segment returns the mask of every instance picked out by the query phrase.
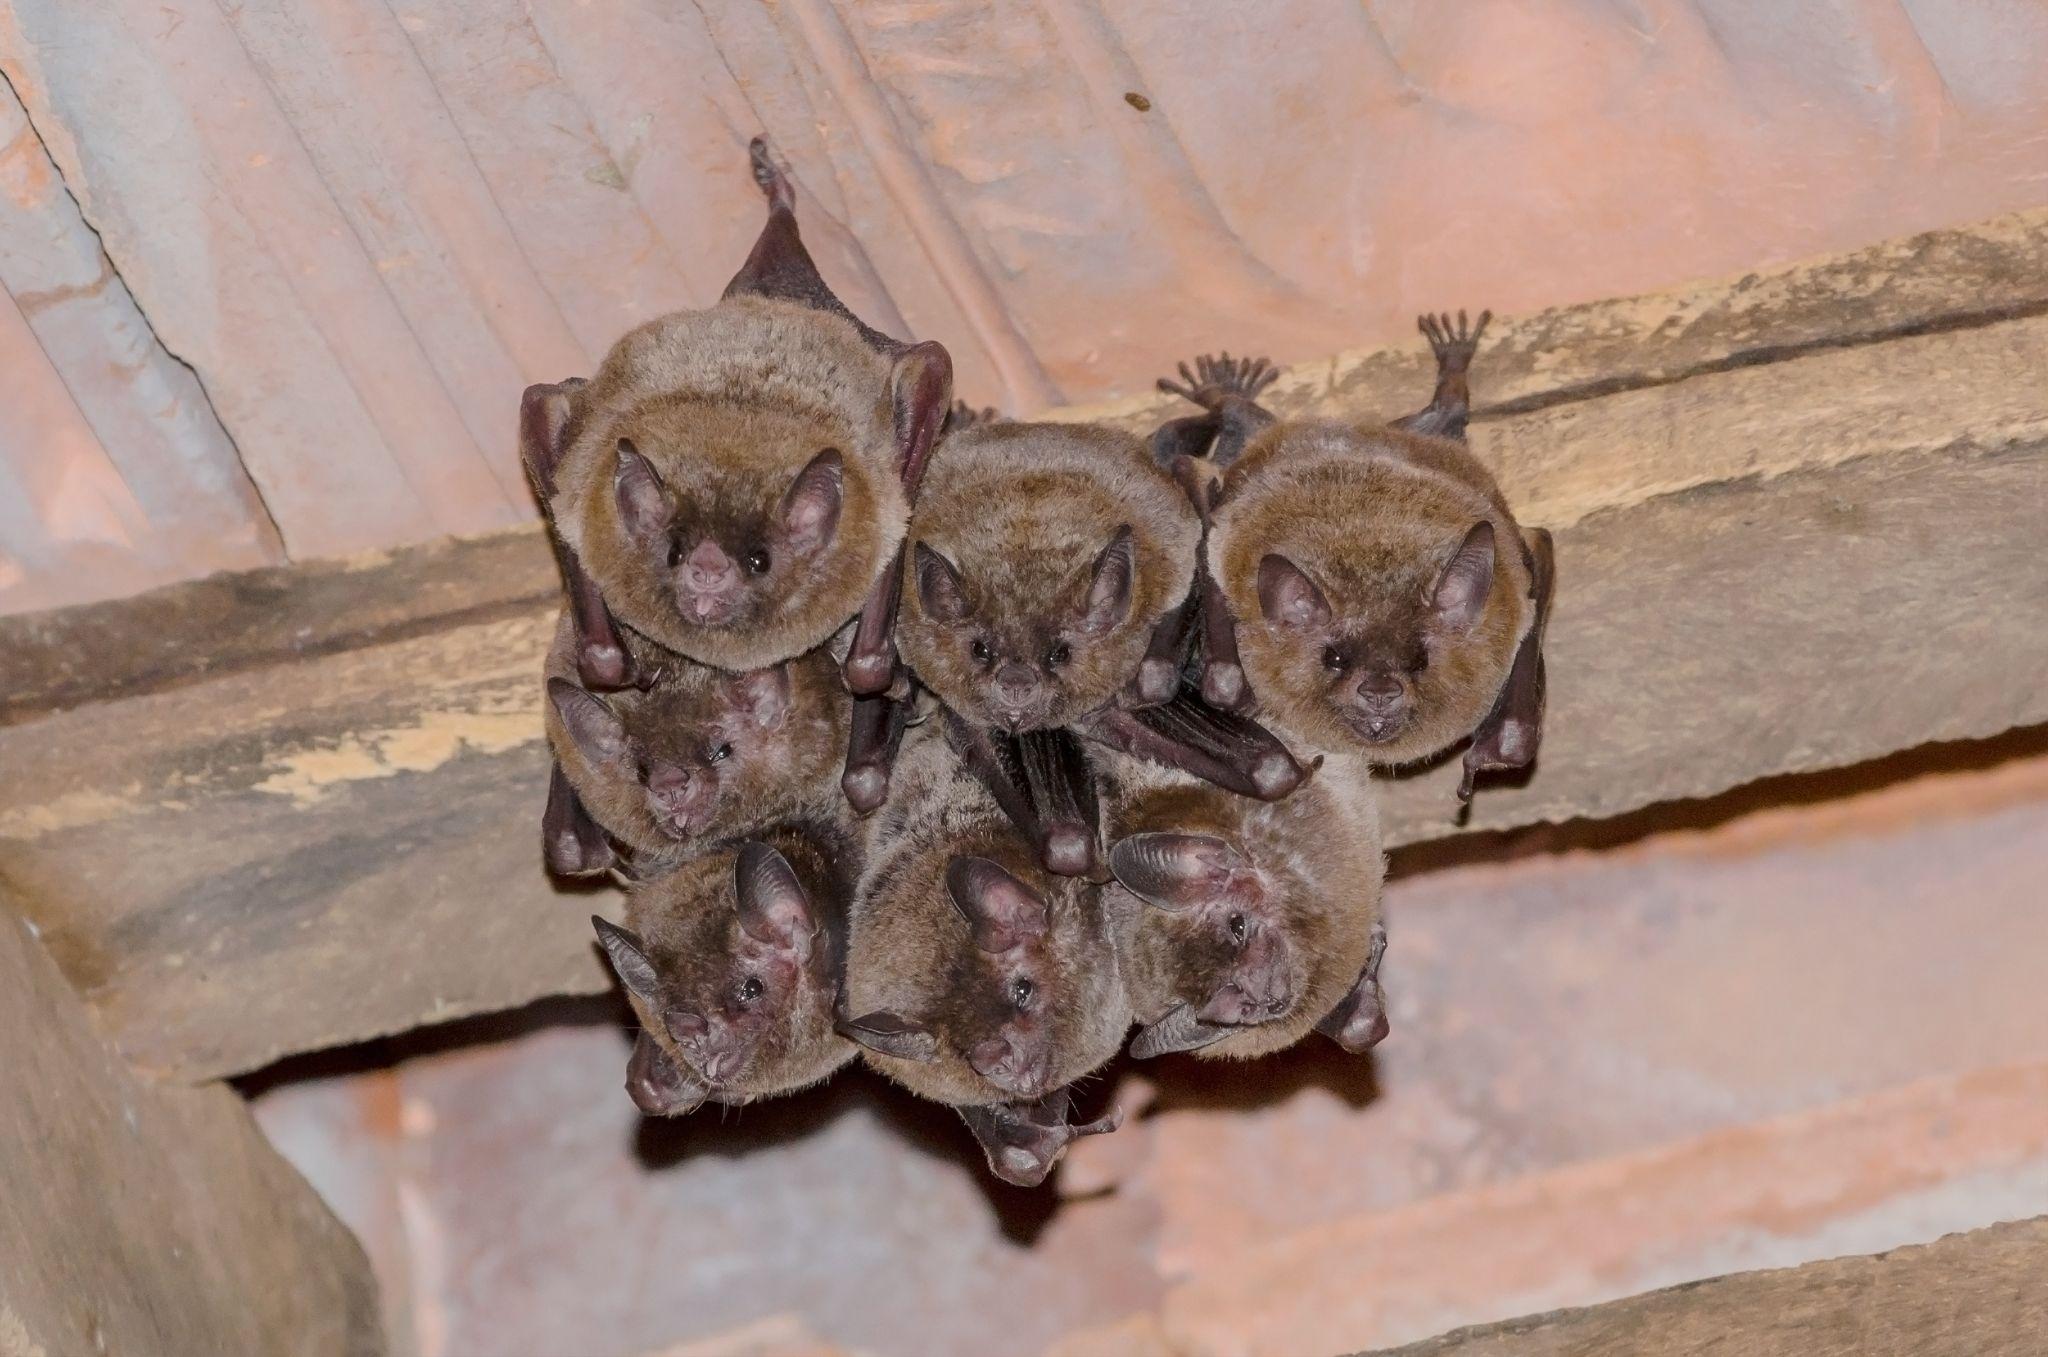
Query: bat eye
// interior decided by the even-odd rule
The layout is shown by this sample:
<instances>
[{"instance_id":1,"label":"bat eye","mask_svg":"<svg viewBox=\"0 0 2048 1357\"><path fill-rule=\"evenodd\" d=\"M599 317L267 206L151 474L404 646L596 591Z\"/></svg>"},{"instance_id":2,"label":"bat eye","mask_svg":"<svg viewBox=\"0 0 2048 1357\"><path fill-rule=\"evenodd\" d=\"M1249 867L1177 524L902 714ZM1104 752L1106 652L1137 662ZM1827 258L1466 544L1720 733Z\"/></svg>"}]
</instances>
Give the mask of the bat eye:
<instances>
[{"instance_id":1,"label":"bat eye","mask_svg":"<svg viewBox=\"0 0 2048 1357\"><path fill-rule=\"evenodd\" d=\"M1054 644L1046 654L1046 663L1049 668L1058 668L1067 664L1071 659L1071 647L1064 640Z\"/></svg>"},{"instance_id":2,"label":"bat eye","mask_svg":"<svg viewBox=\"0 0 2048 1357\"><path fill-rule=\"evenodd\" d=\"M758 547L746 553L743 559L743 564L749 573L757 576L767 572L771 564L771 558L767 549Z\"/></svg>"},{"instance_id":3,"label":"bat eye","mask_svg":"<svg viewBox=\"0 0 2048 1357\"><path fill-rule=\"evenodd\" d=\"M1322 657L1322 663L1325 668L1333 672L1341 672L1345 666L1344 656L1336 646L1328 646L1324 651Z\"/></svg>"},{"instance_id":4,"label":"bat eye","mask_svg":"<svg viewBox=\"0 0 2048 1357\"><path fill-rule=\"evenodd\" d=\"M668 568L673 569L678 565L682 558L682 548L679 541L671 536L666 553L666 564Z\"/></svg>"},{"instance_id":5,"label":"bat eye","mask_svg":"<svg viewBox=\"0 0 2048 1357\"><path fill-rule=\"evenodd\" d=\"M1014 1006L1020 1010L1026 1008L1035 993L1035 986L1029 978L1019 977L1011 982L1010 993Z\"/></svg>"},{"instance_id":6,"label":"bat eye","mask_svg":"<svg viewBox=\"0 0 2048 1357\"><path fill-rule=\"evenodd\" d=\"M983 664L991 663L993 657L992 648L986 640L981 638L976 638L971 645L971 654L976 661Z\"/></svg>"},{"instance_id":7,"label":"bat eye","mask_svg":"<svg viewBox=\"0 0 2048 1357\"><path fill-rule=\"evenodd\" d=\"M724 762L732 756L734 749L731 742L721 744L709 751L707 758L707 762L714 765Z\"/></svg>"},{"instance_id":8,"label":"bat eye","mask_svg":"<svg viewBox=\"0 0 2048 1357\"><path fill-rule=\"evenodd\" d=\"M762 982L757 976L749 975L741 984L739 992L742 1002L751 1003L760 999L766 990Z\"/></svg>"},{"instance_id":9,"label":"bat eye","mask_svg":"<svg viewBox=\"0 0 2048 1357\"><path fill-rule=\"evenodd\" d=\"M1241 944L1245 942L1248 934L1248 923L1245 915L1239 911L1230 915L1227 920L1227 925L1230 935L1234 942Z\"/></svg>"}]
</instances>

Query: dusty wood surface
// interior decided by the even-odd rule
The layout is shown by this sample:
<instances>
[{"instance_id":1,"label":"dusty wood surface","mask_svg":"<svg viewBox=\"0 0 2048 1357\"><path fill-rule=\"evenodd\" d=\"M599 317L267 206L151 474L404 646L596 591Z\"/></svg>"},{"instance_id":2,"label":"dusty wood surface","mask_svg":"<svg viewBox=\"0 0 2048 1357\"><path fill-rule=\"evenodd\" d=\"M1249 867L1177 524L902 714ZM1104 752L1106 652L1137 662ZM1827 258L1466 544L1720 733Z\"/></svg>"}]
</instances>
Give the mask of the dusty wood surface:
<instances>
[{"instance_id":1,"label":"dusty wood surface","mask_svg":"<svg viewBox=\"0 0 2048 1357\"><path fill-rule=\"evenodd\" d=\"M2048 556L2036 548L2048 475L2048 389L2019 375L2048 370L2048 321L2015 300L2048 275L2048 230L2030 216L1673 298L1586 306L1543 322L1565 347L1540 359L1557 399L1533 399L1541 374L1497 366L1526 408L1489 419L1474 434L1534 522L1557 526L1560 585L1551 651L1551 715L1541 764L1525 787L1489 787L1458 826L1449 766L1387 786L1389 841L1598 815L2048 720L2048 629ZM192 1078L245 1070L289 1053L605 984L582 921L598 898L558 895L539 870L536 826L545 770L534 678L549 624L546 555L536 537L516 534L399 554L366 566L222 578L105 606L9 622L0 662L19 698L0 734L0 870L131 1059ZM1836 295L1854 344L1825 343L1825 296ZM1936 278L1946 268L1958 279L1943 313Z\"/></svg>"},{"instance_id":2,"label":"dusty wood surface","mask_svg":"<svg viewBox=\"0 0 2048 1357\"><path fill-rule=\"evenodd\" d=\"M76 1353L261 1353L295 1357L370 1357L384 1350L374 1283L363 1251L304 1180L273 1151L232 1089L154 1087L137 1078L92 1029L86 1009L19 918L0 904L0 1025L9 1049L0 1069L0 1309L0 1348L8 1357Z\"/></svg>"},{"instance_id":3,"label":"dusty wood surface","mask_svg":"<svg viewBox=\"0 0 2048 1357\"><path fill-rule=\"evenodd\" d=\"M1789 1269L1730 1275L1588 1308L1567 1310L1462 1330L1382 1353L1404 1357L1714 1357L2014 1357L2048 1350L2048 1217L1991 1227L1881 1254L1821 1261Z\"/></svg>"}]
</instances>

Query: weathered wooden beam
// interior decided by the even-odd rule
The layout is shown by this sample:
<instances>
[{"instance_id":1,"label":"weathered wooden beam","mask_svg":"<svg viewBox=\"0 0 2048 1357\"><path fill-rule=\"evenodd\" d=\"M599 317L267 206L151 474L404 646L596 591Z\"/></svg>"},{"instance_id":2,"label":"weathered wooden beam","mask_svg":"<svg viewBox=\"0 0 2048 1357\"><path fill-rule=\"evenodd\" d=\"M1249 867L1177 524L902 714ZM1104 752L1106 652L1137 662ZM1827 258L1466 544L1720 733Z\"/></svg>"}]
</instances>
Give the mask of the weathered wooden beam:
<instances>
[{"instance_id":1,"label":"weathered wooden beam","mask_svg":"<svg viewBox=\"0 0 2048 1357\"><path fill-rule=\"evenodd\" d=\"M1504 384L1525 394L1474 428L1529 520L1557 528L1561 583L1551 641L1551 715L1541 764L1524 787L1484 789L1464 826L1454 821L1449 767L1387 784L1390 840L1407 843L1460 830L1598 816L2047 720L2048 557L2035 542L2048 498L2048 389L2026 377L2048 366L2048 227L2031 215L1779 276L1553 315L1546 332L1584 337ZM85 612L0 623L0 654L23 668L27 700L0 729L0 869L131 1059L194 1078L246 1069L289 1053L606 983L582 922L594 899L558 895L540 872L536 827L544 786L535 673L551 620L541 542L519 535L395 557L345 575L323 567L250 594L217 580L200 606L170 590ZM224 661L209 668L204 640L166 640L184 614L219 639ZM1825 342L1827 289L1835 289L1852 343ZM99 658L38 681L89 633ZM1555 400L1528 395L1544 371L1556 376ZM1958 277L1941 312L1938 272ZM120 659L125 634L143 658Z\"/></svg>"},{"instance_id":2,"label":"weathered wooden beam","mask_svg":"<svg viewBox=\"0 0 2048 1357\"><path fill-rule=\"evenodd\" d=\"M1587 1308L1565 1310L1456 1331L1421 1343L1381 1351L1381 1357L1704 1357L1725 1353L1753 1357L1967 1357L2048 1352L2048 1216L1994 1226L1876 1255L1825 1260L1794 1268L1729 1275Z\"/></svg>"},{"instance_id":3,"label":"weathered wooden beam","mask_svg":"<svg viewBox=\"0 0 2048 1357\"><path fill-rule=\"evenodd\" d=\"M384 1350L374 1279L361 1248L305 1181L274 1152L232 1089L154 1088L136 1077L92 1029L86 1009L19 918L0 904L0 1025L9 1049L0 1066L0 1317L0 1353L271 1353L307 1357L373 1357Z\"/></svg>"}]
</instances>

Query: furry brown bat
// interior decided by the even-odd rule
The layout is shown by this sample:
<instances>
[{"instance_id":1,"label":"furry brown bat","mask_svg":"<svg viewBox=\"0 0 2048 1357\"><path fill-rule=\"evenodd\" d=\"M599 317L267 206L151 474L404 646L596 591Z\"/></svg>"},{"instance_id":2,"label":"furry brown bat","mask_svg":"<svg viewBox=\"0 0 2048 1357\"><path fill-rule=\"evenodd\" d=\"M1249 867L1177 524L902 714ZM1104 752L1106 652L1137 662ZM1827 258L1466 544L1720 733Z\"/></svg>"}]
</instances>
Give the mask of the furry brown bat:
<instances>
[{"instance_id":1,"label":"furry brown bat","mask_svg":"<svg viewBox=\"0 0 2048 1357\"><path fill-rule=\"evenodd\" d=\"M1152 464L1140 440L1107 428L1075 424L998 422L973 424L947 436L911 521L909 573L897 633L900 652L921 681L951 709L975 725L1016 732L1061 726L1112 701L1141 668L1156 629L1188 597L1201 521L1171 478Z\"/></svg>"},{"instance_id":2,"label":"furry brown bat","mask_svg":"<svg viewBox=\"0 0 2048 1357\"><path fill-rule=\"evenodd\" d=\"M824 285L797 235L793 189L758 140L753 147L755 173L769 204L768 222L753 253L716 306L659 317L620 339L588 384L559 391L566 404L547 508L562 545L594 582L612 617L680 655L726 670L756 669L811 651L872 601L848 665L863 694L886 688L893 667L880 584L895 562L924 462L950 407L950 359L938 344L897 344L854 319Z\"/></svg>"},{"instance_id":3,"label":"furry brown bat","mask_svg":"<svg viewBox=\"0 0 2048 1357\"><path fill-rule=\"evenodd\" d=\"M1367 1049L1386 1033L1377 972L1384 941L1379 918L1384 862L1377 810L1363 760L1336 757L1284 802L1260 804L1156 765L1111 755L1105 767L1112 787L1110 865L1117 879L1108 900L1121 971L1140 1029L1131 1051L1140 1058L1186 1049L1207 1058L1244 1058L1282 1049L1317 1027L1353 1051Z\"/></svg>"},{"instance_id":4,"label":"furry brown bat","mask_svg":"<svg viewBox=\"0 0 2048 1357\"><path fill-rule=\"evenodd\" d=\"M906 742L889 804L865 825L870 859L854 899L842 1031L863 1046L869 1063L921 1096L960 1108L1035 1101L1099 1067L1117 1052L1129 1019L1101 906L1101 888L1081 878L1050 876L1041 869L989 794L930 721Z\"/></svg>"},{"instance_id":5,"label":"furry brown bat","mask_svg":"<svg viewBox=\"0 0 2048 1357\"><path fill-rule=\"evenodd\" d=\"M1546 531L1522 532L1489 473L1463 443L1469 401L1466 372L1488 317L1471 327L1460 318L1423 318L1440 372L1431 405L1389 427L1376 429L1322 421L1276 421L1249 399L1267 377L1256 365L1211 363L1191 388L1167 384L1211 411L1216 441L1209 458L1224 468L1204 553L1217 585L1213 609L1204 611L1204 681L1238 663L1264 718L1282 738L1312 749L1359 752L1378 765L1425 759L1472 734L1461 797L1481 769L1523 767L1536 756L1543 701L1542 636L1551 594L1551 544ZM1192 436L1161 430L1160 455L1184 455Z\"/></svg>"},{"instance_id":6,"label":"furry brown bat","mask_svg":"<svg viewBox=\"0 0 2048 1357\"><path fill-rule=\"evenodd\" d=\"M833 1029L844 951L844 903L852 886L852 846L829 826L813 824L769 830L756 839L691 860L664 875L635 885L627 894L625 928L593 917L596 933L643 1026L629 1068L628 1091L643 1110L661 1114L684 1113L707 1100L734 1105L819 1083L853 1057L855 1047Z\"/></svg>"},{"instance_id":7,"label":"furry brown bat","mask_svg":"<svg viewBox=\"0 0 2048 1357\"><path fill-rule=\"evenodd\" d=\"M638 637L628 641L636 670L650 676L649 686L600 696L580 686L575 672L579 631L572 614L565 611L545 667L544 721L558 767L588 817L628 850L642 873L714 843L745 835L794 817L830 814L838 797L837 774L850 702L830 654L821 649L784 664L734 675L661 653Z\"/></svg>"}]
</instances>

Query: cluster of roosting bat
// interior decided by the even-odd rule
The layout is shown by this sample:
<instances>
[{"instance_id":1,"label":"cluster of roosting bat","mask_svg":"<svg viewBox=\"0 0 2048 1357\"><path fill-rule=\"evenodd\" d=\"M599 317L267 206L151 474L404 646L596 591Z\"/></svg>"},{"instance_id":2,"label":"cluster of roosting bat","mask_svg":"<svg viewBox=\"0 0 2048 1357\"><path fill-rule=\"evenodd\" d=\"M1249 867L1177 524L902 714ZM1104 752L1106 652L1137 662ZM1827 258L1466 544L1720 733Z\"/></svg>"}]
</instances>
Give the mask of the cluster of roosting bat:
<instances>
[{"instance_id":1,"label":"cluster of roosting bat","mask_svg":"<svg viewBox=\"0 0 2048 1357\"><path fill-rule=\"evenodd\" d=\"M545 673L547 730L556 760L543 829L549 868L570 876L615 871L627 881L626 924L594 923L641 1023L626 1088L653 1115L765 1098L822 1080L857 1056L919 1095L957 1108L1003 1179L1039 1183L1074 1137L1112 1130L1116 1117L1076 1125L1070 1090L1130 1041L1134 1056L1256 1057L1319 1032L1358 1052L1384 1037L1382 851L1370 769L1427 758L1470 736L1465 776L1533 758L1543 702L1541 640L1552 575L1547 534L1523 532L1464 440L1467 368L1483 325L1425 319L1439 375L1429 406L1387 428L1277 419L1256 402L1273 375L1264 362L1202 359L1166 386L1200 409L1143 440L1104 426L1006 421L954 405L945 349L890 339L854 318L825 285L798 238L792 186L757 140L752 168L769 205L766 229L718 305L659 318L622 338L593 377L529 389L522 408L522 449L551 523L569 597Z\"/></svg>"}]
</instances>

